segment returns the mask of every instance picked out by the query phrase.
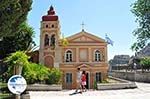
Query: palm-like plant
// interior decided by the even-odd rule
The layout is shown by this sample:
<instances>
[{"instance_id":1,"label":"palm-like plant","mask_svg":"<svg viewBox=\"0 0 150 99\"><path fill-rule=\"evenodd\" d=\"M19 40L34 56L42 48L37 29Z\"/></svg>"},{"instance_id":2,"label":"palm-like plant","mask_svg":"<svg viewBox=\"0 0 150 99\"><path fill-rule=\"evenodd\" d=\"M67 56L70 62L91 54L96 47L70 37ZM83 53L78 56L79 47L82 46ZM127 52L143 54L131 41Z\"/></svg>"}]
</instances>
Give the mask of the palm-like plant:
<instances>
[{"instance_id":1,"label":"palm-like plant","mask_svg":"<svg viewBox=\"0 0 150 99\"><path fill-rule=\"evenodd\" d=\"M69 43L67 39L66 38L62 38L61 43L62 41L62 45L65 47L68 46Z\"/></svg>"}]
</instances>

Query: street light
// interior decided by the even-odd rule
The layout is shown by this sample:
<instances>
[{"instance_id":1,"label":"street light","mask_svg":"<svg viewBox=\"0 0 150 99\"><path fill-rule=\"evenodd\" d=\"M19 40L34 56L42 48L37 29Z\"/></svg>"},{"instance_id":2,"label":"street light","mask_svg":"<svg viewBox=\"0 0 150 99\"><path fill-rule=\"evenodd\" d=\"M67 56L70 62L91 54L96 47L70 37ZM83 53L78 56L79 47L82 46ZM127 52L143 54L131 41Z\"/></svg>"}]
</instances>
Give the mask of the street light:
<instances>
[{"instance_id":1,"label":"street light","mask_svg":"<svg viewBox=\"0 0 150 99\"><path fill-rule=\"evenodd\" d=\"M134 83L136 80L136 74L137 66L136 62L133 63L134 67L133 66L134 70Z\"/></svg>"}]
</instances>

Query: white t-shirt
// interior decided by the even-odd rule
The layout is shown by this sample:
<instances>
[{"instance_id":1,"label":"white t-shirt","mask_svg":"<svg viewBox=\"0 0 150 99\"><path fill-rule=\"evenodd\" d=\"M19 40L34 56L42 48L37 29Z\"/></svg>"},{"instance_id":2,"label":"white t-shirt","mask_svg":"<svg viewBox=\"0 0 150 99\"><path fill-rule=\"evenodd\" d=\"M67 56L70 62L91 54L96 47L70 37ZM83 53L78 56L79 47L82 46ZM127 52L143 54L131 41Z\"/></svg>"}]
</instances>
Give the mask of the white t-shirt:
<instances>
[{"instance_id":1,"label":"white t-shirt","mask_svg":"<svg viewBox=\"0 0 150 99\"><path fill-rule=\"evenodd\" d=\"M77 81L81 81L81 77L82 73L80 70L78 73L77 71Z\"/></svg>"}]
</instances>

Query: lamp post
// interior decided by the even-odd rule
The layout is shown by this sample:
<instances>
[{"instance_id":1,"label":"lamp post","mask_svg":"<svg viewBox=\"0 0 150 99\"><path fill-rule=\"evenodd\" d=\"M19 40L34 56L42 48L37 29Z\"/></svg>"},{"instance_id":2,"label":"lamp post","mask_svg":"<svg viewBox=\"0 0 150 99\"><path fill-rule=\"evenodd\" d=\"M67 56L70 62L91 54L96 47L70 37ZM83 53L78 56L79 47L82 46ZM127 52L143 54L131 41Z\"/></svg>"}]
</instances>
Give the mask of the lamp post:
<instances>
[{"instance_id":1,"label":"lamp post","mask_svg":"<svg viewBox=\"0 0 150 99\"><path fill-rule=\"evenodd\" d=\"M137 65L135 61L133 65L134 65L134 82L136 82L136 75Z\"/></svg>"},{"instance_id":2,"label":"lamp post","mask_svg":"<svg viewBox=\"0 0 150 99\"><path fill-rule=\"evenodd\" d=\"M136 81L136 77L137 65L138 54L136 50L135 55L135 56L133 60L133 64L134 74L134 83Z\"/></svg>"},{"instance_id":3,"label":"lamp post","mask_svg":"<svg viewBox=\"0 0 150 99\"><path fill-rule=\"evenodd\" d=\"M14 72L15 70L14 75L21 75L22 71L23 66L22 68L23 63L21 62L20 62L15 65L17 66L14 66ZM16 99L21 99L21 95L19 94L18 96L16 93L15 98Z\"/></svg>"}]
</instances>

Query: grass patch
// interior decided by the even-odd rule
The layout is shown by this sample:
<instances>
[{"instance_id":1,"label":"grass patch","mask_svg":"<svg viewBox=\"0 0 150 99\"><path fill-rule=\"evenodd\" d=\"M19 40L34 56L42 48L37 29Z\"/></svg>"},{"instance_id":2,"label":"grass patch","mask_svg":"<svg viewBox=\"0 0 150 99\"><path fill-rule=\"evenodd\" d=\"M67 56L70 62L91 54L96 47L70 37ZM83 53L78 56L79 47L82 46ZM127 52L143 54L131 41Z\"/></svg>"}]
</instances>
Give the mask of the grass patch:
<instances>
[{"instance_id":1,"label":"grass patch","mask_svg":"<svg viewBox=\"0 0 150 99\"><path fill-rule=\"evenodd\" d=\"M5 94L0 93L0 99L10 99L10 98L14 96L12 94L4 93Z\"/></svg>"},{"instance_id":2,"label":"grass patch","mask_svg":"<svg viewBox=\"0 0 150 99\"><path fill-rule=\"evenodd\" d=\"M102 82L97 82L100 83L120 83L120 81L113 79L107 78L109 79L102 80Z\"/></svg>"},{"instance_id":3,"label":"grass patch","mask_svg":"<svg viewBox=\"0 0 150 99\"><path fill-rule=\"evenodd\" d=\"M7 87L7 83L4 83L0 82L0 89L3 88Z\"/></svg>"},{"instance_id":4,"label":"grass patch","mask_svg":"<svg viewBox=\"0 0 150 99\"><path fill-rule=\"evenodd\" d=\"M103 80L102 83L108 83L110 82L106 79L107 80Z\"/></svg>"},{"instance_id":5,"label":"grass patch","mask_svg":"<svg viewBox=\"0 0 150 99\"><path fill-rule=\"evenodd\" d=\"M7 89L8 91L7 87L7 83L4 83L0 82L0 99L12 99L12 96L14 96L10 93L8 93Z\"/></svg>"}]
</instances>

